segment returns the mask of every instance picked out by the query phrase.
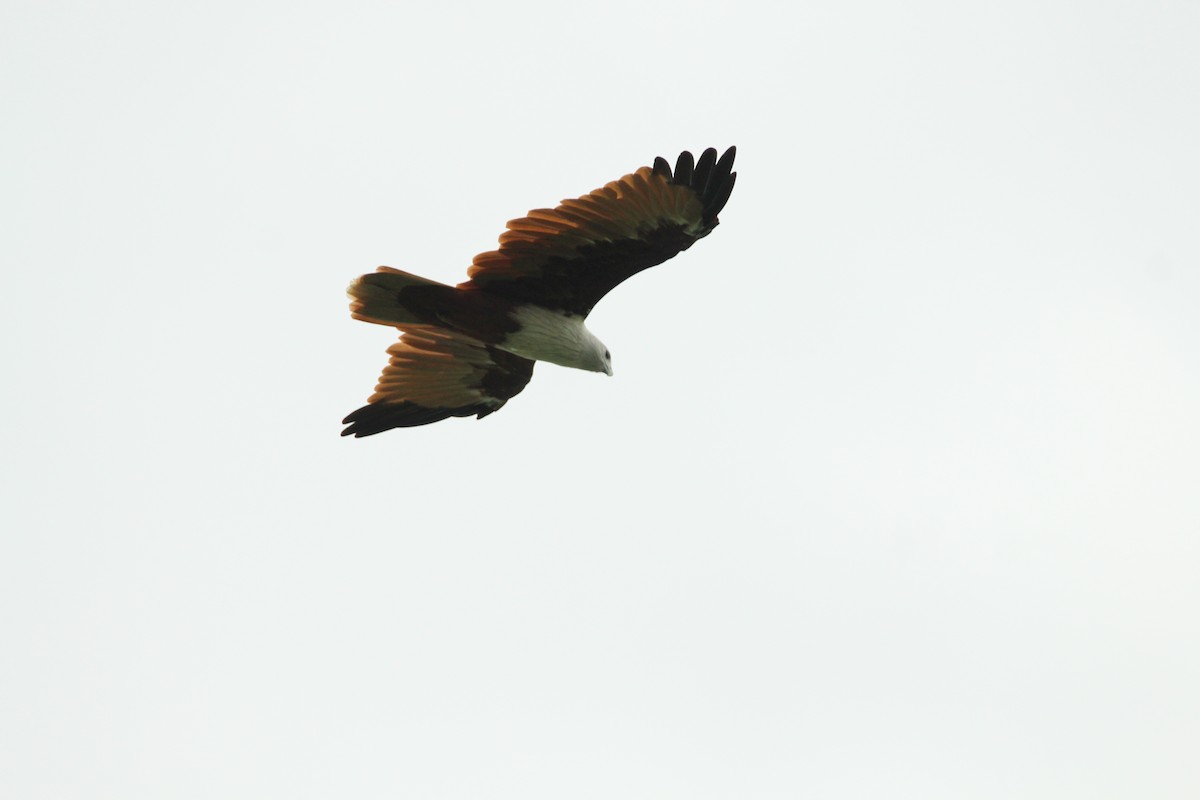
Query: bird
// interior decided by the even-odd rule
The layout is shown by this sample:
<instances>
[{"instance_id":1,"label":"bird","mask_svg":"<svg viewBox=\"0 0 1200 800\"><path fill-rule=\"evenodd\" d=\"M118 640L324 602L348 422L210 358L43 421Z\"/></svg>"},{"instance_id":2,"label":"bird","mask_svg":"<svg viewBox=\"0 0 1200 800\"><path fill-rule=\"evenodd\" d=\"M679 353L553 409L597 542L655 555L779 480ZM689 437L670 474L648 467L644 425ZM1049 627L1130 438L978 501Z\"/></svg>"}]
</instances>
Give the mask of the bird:
<instances>
[{"instance_id":1,"label":"bird","mask_svg":"<svg viewBox=\"0 0 1200 800\"><path fill-rule=\"evenodd\" d=\"M384 265L356 279L347 290L353 319L401 329L401 338L387 350L390 359L366 405L344 417L342 436L366 437L392 429L424 425L455 417L487 417L526 387L537 361L612 375L611 352L583 323L598 301L621 282L680 253L713 231L731 194L738 173L731 171L737 149L731 146L718 158L716 148L705 149L697 160L688 150L680 153L673 169L663 157L579 198L563 200L555 209L537 209L508 222L497 249L475 256L465 281L453 287Z\"/></svg>"}]
</instances>

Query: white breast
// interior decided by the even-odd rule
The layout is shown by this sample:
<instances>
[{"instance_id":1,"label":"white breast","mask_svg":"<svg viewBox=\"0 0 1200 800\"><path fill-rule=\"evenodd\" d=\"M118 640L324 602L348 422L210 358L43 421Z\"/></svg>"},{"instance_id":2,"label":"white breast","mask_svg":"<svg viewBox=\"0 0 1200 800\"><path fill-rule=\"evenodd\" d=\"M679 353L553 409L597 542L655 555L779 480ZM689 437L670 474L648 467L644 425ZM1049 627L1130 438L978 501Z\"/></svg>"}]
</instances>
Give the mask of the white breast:
<instances>
[{"instance_id":1,"label":"white breast","mask_svg":"<svg viewBox=\"0 0 1200 800\"><path fill-rule=\"evenodd\" d=\"M604 345L585 327L583 317L555 312L538 306L526 305L517 308L512 315L521 326L517 332L510 334L499 347L523 357L581 369L595 370L597 354L605 352Z\"/></svg>"}]
</instances>

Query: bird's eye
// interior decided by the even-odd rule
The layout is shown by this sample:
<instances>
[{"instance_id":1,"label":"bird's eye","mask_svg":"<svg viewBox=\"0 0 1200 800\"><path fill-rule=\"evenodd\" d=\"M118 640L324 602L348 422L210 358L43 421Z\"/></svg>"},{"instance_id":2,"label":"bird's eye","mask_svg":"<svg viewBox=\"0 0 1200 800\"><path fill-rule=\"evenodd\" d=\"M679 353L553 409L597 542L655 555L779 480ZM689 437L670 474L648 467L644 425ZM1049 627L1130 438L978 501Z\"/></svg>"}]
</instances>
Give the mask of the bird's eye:
<instances>
[{"instance_id":1,"label":"bird's eye","mask_svg":"<svg viewBox=\"0 0 1200 800\"><path fill-rule=\"evenodd\" d=\"M611 358L610 354L608 350L606 350L604 354L605 359L608 360Z\"/></svg>"}]
</instances>

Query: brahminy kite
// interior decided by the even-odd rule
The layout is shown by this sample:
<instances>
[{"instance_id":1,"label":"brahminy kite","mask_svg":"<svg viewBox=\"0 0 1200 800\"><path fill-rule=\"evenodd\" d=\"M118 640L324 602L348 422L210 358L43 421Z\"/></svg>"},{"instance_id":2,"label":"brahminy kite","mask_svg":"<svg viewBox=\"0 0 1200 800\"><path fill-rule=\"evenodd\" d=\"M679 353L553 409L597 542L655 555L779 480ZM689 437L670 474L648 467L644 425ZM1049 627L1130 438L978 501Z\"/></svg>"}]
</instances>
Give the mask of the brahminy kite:
<instances>
[{"instance_id":1,"label":"brahminy kite","mask_svg":"<svg viewBox=\"0 0 1200 800\"><path fill-rule=\"evenodd\" d=\"M343 435L368 436L393 428L418 426L453 417L483 417L498 410L529 383L536 360L612 375L610 351L583 324L598 300L630 276L670 259L713 231L733 188L735 148L731 147L718 159L716 149L706 149L697 162L687 150L679 155L674 169L662 158L580 198L564 200L557 208L532 210L527 217L510 221L499 239L501 248L475 256L466 281L452 287L385 266L358 278L348 289L354 319L400 328L403 336L387 350L391 358L367 404L345 417Z\"/></svg>"}]
</instances>

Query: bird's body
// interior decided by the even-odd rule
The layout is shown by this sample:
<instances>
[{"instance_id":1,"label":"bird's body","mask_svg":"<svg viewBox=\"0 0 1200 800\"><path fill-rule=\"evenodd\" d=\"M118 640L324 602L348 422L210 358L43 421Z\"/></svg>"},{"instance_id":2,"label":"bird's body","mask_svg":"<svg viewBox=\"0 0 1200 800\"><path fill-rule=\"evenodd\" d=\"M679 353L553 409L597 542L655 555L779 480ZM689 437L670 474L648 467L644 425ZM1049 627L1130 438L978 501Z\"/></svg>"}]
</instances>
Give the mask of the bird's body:
<instances>
[{"instance_id":1,"label":"bird's body","mask_svg":"<svg viewBox=\"0 0 1200 800\"><path fill-rule=\"evenodd\" d=\"M612 375L610 352L583 324L596 302L627 277L669 259L712 231L733 187L736 173L730 172L736 150L730 147L718 162L715 149L706 150L697 163L687 151L680 155L674 173L663 158L578 199L564 201L555 209L540 209L509 223L498 250L476 256L467 281L453 287L387 267L357 279L348 289L354 318L403 330L401 340L388 349L391 359L367 405L346 417L344 435L366 436L395 427L422 425L455 416L487 416L526 386L536 360Z\"/></svg>"}]
</instances>

